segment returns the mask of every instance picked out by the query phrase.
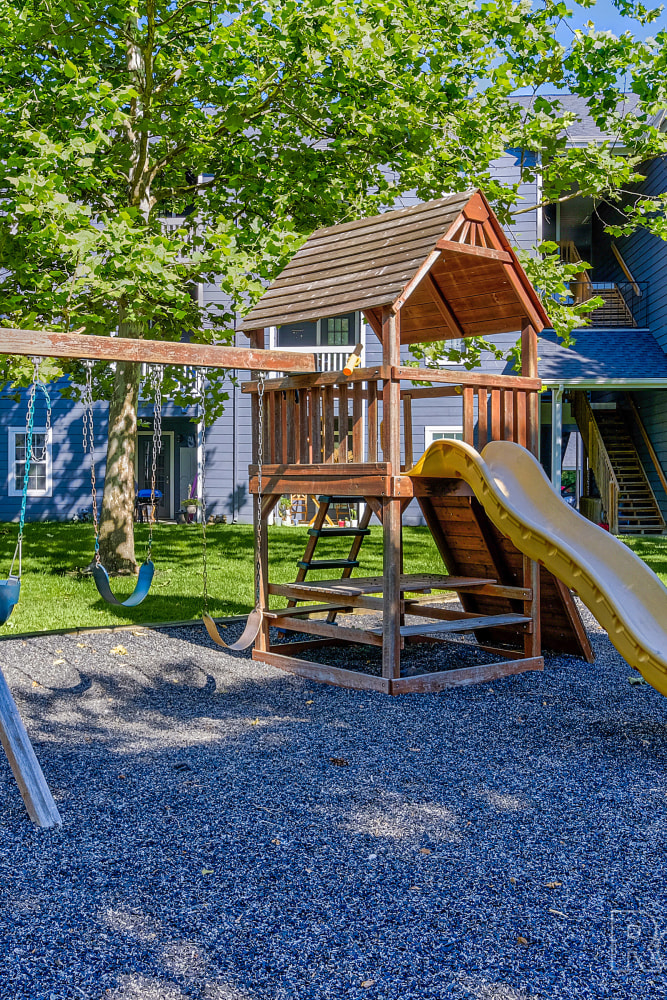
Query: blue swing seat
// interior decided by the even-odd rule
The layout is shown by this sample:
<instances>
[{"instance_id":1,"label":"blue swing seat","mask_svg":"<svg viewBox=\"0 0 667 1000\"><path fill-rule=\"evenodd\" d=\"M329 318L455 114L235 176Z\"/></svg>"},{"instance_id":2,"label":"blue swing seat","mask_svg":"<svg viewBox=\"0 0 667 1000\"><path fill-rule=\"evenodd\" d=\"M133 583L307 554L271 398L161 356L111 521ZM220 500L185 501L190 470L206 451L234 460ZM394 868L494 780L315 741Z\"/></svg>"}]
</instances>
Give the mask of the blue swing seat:
<instances>
[{"instance_id":1,"label":"blue swing seat","mask_svg":"<svg viewBox=\"0 0 667 1000\"><path fill-rule=\"evenodd\" d=\"M100 596L109 604L129 608L138 606L143 602L149 593L155 570L153 562L149 559L140 567L136 586L132 594L124 601L118 600L111 591L109 575L103 565L99 562L93 569L93 578Z\"/></svg>"},{"instance_id":2,"label":"blue swing seat","mask_svg":"<svg viewBox=\"0 0 667 1000\"><path fill-rule=\"evenodd\" d=\"M20 594L20 578L10 575L9 578L0 580L0 625L2 625L9 619L16 604L18 603Z\"/></svg>"}]
</instances>

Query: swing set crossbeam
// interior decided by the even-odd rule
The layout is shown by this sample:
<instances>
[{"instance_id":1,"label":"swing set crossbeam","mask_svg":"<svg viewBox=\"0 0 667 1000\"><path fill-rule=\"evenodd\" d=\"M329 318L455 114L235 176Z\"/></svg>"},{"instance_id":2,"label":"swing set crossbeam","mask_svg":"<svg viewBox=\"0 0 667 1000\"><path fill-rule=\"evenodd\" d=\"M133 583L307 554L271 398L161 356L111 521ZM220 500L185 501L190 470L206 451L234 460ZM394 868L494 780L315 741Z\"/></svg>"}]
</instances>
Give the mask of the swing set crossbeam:
<instances>
[{"instance_id":1,"label":"swing set crossbeam","mask_svg":"<svg viewBox=\"0 0 667 1000\"><path fill-rule=\"evenodd\" d=\"M87 360L127 361L160 365L177 365L207 368L286 372L314 372L316 368L315 354L289 351L199 344L113 337L102 337L73 333L0 328L0 355L16 355Z\"/></svg>"}]
</instances>

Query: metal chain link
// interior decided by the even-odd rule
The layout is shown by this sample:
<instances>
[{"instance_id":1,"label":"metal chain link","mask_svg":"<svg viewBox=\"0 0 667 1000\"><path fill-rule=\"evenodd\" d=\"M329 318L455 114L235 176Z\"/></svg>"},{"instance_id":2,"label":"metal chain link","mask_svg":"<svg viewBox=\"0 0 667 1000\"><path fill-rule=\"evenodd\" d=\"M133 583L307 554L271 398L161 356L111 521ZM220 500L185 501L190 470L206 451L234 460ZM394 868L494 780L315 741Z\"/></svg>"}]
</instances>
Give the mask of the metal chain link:
<instances>
[{"instance_id":1,"label":"metal chain link","mask_svg":"<svg viewBox=\"0 0 667 1000\"><path fill-rule=\"evenodd\" d=\"M33 357L33 375L28 397L25 440L25 458L22 494L19 522L19 531L16 546L9 573L11 578L15 564L18 558L18 579L22 574L22 545L24 533L31 465L47 461L52 405L49 393L46 387L39 379L39 370L42 358ZM36 397L38 388L42 392L46 405L46 420L44 440L44 444L41 455L36 455L34 449L34 421Z\"/></svg>"},{"instance_id":2,"label":"metal chain link","mask_svg":"<svg viewBox=\"0 0 667 1000\"><path fill-rule=\"evenodd\" d=\"M154 421L152 447L151 486L151 502L149 518L149 536L147 548L146 561L150 561L152 553L153 535L154 526L156 519L155 512L156 506L155 502L157 471L157 462L162 450L162 385L164 374L163 366L157 364L151 371L150 380L154 395Z\"/></svg>"},{"instance_id":3,"label":"metal chain link","mask_svg":"<svg viewBox=\"0 0 667 1000\"><path fill-rule=\"evenodd\" d=\"M84 411L83 420L83 446L84 456L88 451L90 458L92 509L92 513L94 529L95 547L94 559L96 566L100 564L99 547L100 549L99 536L98 507L96 481L93 403L92 378L93 361L84 361L86 372L86 381L83 394Z\"/></svg>"}]
</instances>

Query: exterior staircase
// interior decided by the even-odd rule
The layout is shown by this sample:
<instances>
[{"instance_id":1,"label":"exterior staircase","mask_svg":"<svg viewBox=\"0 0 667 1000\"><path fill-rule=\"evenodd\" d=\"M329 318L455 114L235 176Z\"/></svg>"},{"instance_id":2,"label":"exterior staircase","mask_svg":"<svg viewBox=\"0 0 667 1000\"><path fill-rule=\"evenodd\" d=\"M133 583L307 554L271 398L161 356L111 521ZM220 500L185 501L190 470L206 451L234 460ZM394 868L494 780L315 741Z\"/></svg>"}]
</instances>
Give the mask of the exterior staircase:
<instances>
[{"instance_id":1,"label":"exterior staircase","mask_svg":"<svg viewBox=\"0 0 667 1000\"><path fill-rule=\"evenodd\" d=\"M601 410L595 409L593 413L606 451L618 483L618 533L623 534L661 533L665 528L665 522L647 477L631 433L627 419L623 411L618 409Z\"/></svg>"},{"instance_id":2,"label":"exterior staircase","mask_svg":"<svg viewBox=\"0 0 667 1000\"><path fill-rule=\"evenodd\" d=\"M591 324L596 327L607 328L636 327L637 324L618 285L604 286L599 283L591 282L591 294L603 298L603 304L596 309L590 314Z\"/></svg>"}]
</instances>

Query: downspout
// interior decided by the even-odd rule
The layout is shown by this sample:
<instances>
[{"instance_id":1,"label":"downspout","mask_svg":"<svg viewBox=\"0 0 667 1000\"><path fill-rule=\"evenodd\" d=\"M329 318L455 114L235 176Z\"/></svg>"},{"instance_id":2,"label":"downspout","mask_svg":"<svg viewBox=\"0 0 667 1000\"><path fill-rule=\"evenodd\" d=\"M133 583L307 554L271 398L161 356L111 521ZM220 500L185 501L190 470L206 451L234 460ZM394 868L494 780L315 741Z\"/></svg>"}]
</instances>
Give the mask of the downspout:
<instances>
[{"instance_id":1,"label":"downspout","mask_svg":"<svg viewBox=\"0 0 667 1000\"><path fill-rule=\"evenodd\" d=\"M556 388L552 388L552 422L551 453L551 477L552 485L557 494L560 495L562 479L562 401L564 389L563 383Z\"/></svg>"}]
</instances>

